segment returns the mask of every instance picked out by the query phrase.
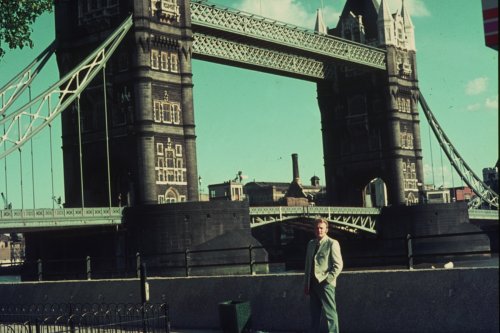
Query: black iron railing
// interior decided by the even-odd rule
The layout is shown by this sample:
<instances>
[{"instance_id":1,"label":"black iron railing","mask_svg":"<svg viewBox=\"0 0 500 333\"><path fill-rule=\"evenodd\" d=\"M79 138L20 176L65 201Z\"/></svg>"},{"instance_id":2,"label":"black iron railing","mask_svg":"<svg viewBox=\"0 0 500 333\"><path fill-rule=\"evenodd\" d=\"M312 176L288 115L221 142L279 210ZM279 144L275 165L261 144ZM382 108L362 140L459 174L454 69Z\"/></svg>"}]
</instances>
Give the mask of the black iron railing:
<instances>
[{"instance_id":1,"label":"black iron railing","mask_svg":"<svg viewBox=\"0 0 500 333\"><path fill-rule=\"evenodd\" d=\"M23 276L23 280L62 280L73 279L86 280L106 278L139 278L141 265L147 265L149 276L179 276L212 275L216 270L218 275L269 273L271 265L279 265L285 267L285 262L270 261L262 246L254 246L250 245L242 247L201 250L191 250L145 255L138 253L132 257L121 256L105 258L93 258L88 256L84 258L71 259L26 261L19 265L19 274ZM409 235L403 237L379 240L373 239L377 242L391 244L390 250L380 252L374 251L369 255L355 255L347 251L343 251L345 268L355 268L354 262L359 261L376 266L383 266L388 268L392 266L405 267L409 269L414 268L415 260L419 263L426 261L431 262L440 258L455 257L486 256L496 254L490 250L435 252L421 249L423 243L430 239L461 237L465 243L468 236L481 235L487 235L492 232L471 232L418 236ZM386 264L374 265L377 261L390 263ZM287 263L294 262L292 258L287 258ZM304 258L296 258L297 263ZM300 262L295 268L300 270Z\"/></svg>"},{"instance_id":2,"label":"black iron railing","mask_svg":"<svg viewBox=\"0 0 500 333\"><path fill-rule=\"evenodd\" d=\"M0 304L0 333L22 332L29 333L44 333L67 332L75 333L82 332L88 333L101 332L158 333L170 333L169 307L165 304L143 304L137 305L125 304L34 304L30 305L8 304Z\"/></svg>"}]
</instances>

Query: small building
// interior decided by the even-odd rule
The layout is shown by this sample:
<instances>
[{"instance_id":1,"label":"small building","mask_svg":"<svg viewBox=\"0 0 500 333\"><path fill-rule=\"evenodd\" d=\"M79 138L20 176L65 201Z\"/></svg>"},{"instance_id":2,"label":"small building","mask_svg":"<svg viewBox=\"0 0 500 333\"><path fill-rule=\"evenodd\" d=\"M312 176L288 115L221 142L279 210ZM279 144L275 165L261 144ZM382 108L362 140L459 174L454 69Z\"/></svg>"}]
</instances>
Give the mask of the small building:
<instances>
[{"instance_id":1,"label":"small building","mask_svg":"<svg viewBox=\"0 0 500 333\"><path fill-rule=\"evenodd\" d=\"M464 187L459 187L451 188L450 191L452 201L470 201L475 195L471 188L470 188L466 186L462 186Z\"/></svg>"},{"instance_id":2,"label":"small building","mask_svg":"<svg viewBox=\"0 0 500 333\"><path fill-rule=\"evenodd\" d=\"M426 198L426 202L429 204L440 203L451 203L450 192L448 189L438 189L436 190L428 190L425 194Z\"/></svg>"},{"instance_id":3,"label":"small building","mask_svg":"<svg viewBox=\"0 0 500 333\"><path fill-rule=\"evenodd\" d=\"M208 186L209 194L209 200L212 201L216 200L239 201L243 201L245 198L243 191L243 184L240 182L230 181L232 180L218 184L213 184Z\"/></svg>"}]
</instances>

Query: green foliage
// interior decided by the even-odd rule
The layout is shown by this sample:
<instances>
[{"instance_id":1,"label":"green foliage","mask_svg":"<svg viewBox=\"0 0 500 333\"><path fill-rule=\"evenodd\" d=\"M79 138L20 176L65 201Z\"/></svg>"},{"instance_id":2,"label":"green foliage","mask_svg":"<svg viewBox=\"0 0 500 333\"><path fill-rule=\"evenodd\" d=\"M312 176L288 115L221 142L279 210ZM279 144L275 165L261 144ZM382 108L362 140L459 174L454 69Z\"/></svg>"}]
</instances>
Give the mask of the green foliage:
<instances>
[{"instance_id":1,"label":"green foliage","mask_svg":"<svg viewBox=\"0 0 500 333\"><path fill-rule=\"evenodd\" d=\"M33 47L33 42L31 39L31 26L39 15L47 11L52 11L53 0L0 0L0 58L5 54L4 45L6 45L11 49L18 48L22 48L25 46Z\"/></svg>"}]
</instances>

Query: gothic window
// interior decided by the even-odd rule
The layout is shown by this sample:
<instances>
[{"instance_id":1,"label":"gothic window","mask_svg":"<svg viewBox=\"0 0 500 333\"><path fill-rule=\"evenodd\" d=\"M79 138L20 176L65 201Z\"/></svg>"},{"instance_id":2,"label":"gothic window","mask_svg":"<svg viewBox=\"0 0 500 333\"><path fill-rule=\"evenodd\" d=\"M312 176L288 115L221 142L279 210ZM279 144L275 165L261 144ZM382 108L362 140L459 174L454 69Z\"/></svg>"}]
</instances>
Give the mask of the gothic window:
<instances>
[{"instance_id":1,"label":"gothic window","mask_svg":"<svg viewBox=\"0 0 500 333\"><path fill-rule=\"evenodd\" d=\"M162 117L161 110L161 102L159 101L154 101L153 105L154 119L155 122L161 122Z\"/></svg>"},{"instance_id":2,"label":"gothic window","mask_svg":"<svg viewBox=\"0 0 500 333\"><path fill-rule=\"evenodd\" d=\"M158 195L158 204L162 204L165 203L165 199L164 195Z\"/></svg>"},{"instance_id":3,"label":"gothic window","mask_svg":"<svg viewBox=\"0 0 500 333\"><path fill-rule=\"evenodd\" d=\"M157 50L152 50L151 53L151 68L154 69L159 69L159 51Z\"/></svg>"},{"instance_id":4,"label":"gothic window","mask_svg":"<svg viewBox=\"0 0 500 333\"><path fill-rule=\"evenodd\" d=\"M411 113L411 102L409 97L405 96L398 96L397 100L398 104L398 108L399 112L410 113Z\"/></svg>"},{"instance_id":5,"label":"gothic window","mask_svg":"<svg viewBox=\"0 0 500 333\"><path fill-rule=\"evenodd\" d=\"M170 68L171 72L179 73L178 64L178 58L177 54L173 53L170 56Z\"/></svg>"},{"instance_id":6,"label":"gothic window","mask_svg":"<svg viewBox=\"0 0 500 333\"><path fill-rule=\"evenodd\" d=\"M168 71L168 53L162 51L161 54L161 70L164 71Z\"/></svg>"},{"instance_id":7,"label":"gothic window","mask_svg":"<svg viewBox=\"0 0 500 333\"><path fill-rule=\"evenodd\" d=\"M173 103L171 104L172 116L173 120L172 120L174 124L180 124L180 115L179 104L173 104Z\"/></svg>"},{"instance_id":8,"label":"gothic window","mask_svg":"<svg viewBox=\"0 0 500 333\"><path fill-rule=\"evenodd\" d=\"M180 103L172 102L165 100L154 100L153 105L154 121L157 123L172 124L179 125L181 122L181 116Z\"/></svg>"},{"instance_id":9,"label":"gothic window","mask_svg":"<svg viewBox=\"0 0 500 333\"><path fill-rule=\"evenodd\" d=\"M402 164L403 175L404 183L404 189L407 190L418 190L417 183L416 170L415 163L409 161L409 160L405 163L404 161Z\"/></svg>"},{"instance_id":10,"label":"gothic window","mask_svg":"<svg viewBox=\"0 0 500 333\"><path fill-rule=\"evenodd\" d=\"M166 191L165 196L165 200L167 203L171 203L179 201L179 196L178 192L174 189L172 188L170 188Z\"/></svg>"},{"instance_id":11,"label":"gothic window","mask_svg":"<svg viewBox=\"0 0 500 333\"><path fill-rule=\"evenodd\" d=\"M162 105L162 122L165 123L172 123L171 108L171 104L167 102L163 102Z\"/></svg>"},{"instance_id":12,"label":"gothic window","mask_svg":"<svg viewBox=\"0 0 500 333\"><path fill-rule=\"evenodd\" d=\"M182 156L182 145L178 144L175 145L176 155L178 156Z\"/></svg>"},{"instance_id":13,"label":"gothic window","mask_svg":"<svg viewBox=\"0 0 500 333\"><path fill-rule=\"evenodd\" d=\"M174 184L185 185L186 171L182 155L177 153L182 152L182 146L179 144L173 145L171 139L168 137L166 144L162 143L157 143L157 150L156 157L157 161L156 165L157 175L157 184Z\"/></svg>"},{"instance_id":14,"label":"gothic window","mask_svg":"<svg viewBox=\"0 0 500 333\"><path fill-rule=\"evenodd\" d=\"M401 148L406 149L413 149L413 133L411 133L407 132L407 129L405 125L400 134L400 142Z\"/></svg>"},{"instance_id":15,"label":"gothic window","mask_svg":"<svg viewBox=\"0 0 500 333\"><path fill-rule=\"evenodd\" d=\"M164 147L163 143L157 143L157 155L158 155L162 156L163 154Z\"/></svg>"},{"instance_id":16,"label":"gothic window","mask_svg":"<svg viewBox=\"0 0 500 333\"><path fill-rule=\"evenodd\" d=\"M164 72L179 73L179 62L177 53L174 50L173 52L167 51L161 51L157 49L151 49L151 68L157 70Z\"/></svg>"}]
</instances>

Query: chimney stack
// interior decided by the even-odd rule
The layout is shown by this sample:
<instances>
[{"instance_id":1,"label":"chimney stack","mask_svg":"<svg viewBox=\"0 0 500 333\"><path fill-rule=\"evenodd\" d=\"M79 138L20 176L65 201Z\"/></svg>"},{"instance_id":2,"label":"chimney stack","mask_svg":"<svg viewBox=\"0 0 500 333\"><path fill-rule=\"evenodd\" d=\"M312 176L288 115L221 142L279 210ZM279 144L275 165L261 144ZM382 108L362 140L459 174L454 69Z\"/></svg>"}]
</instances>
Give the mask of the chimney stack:
<instances>
[{"instance_id":1,"label":"chimney stack","mask_svg":"<svg viewBox=\"0 0 500 333\"><path fill-rule=\"evenodd\" d=\"M298 154L295 153L290 156L292 156L293 172L293 181L299 181L299 176L298 159Z\"/></svg>"}]
</instances>

